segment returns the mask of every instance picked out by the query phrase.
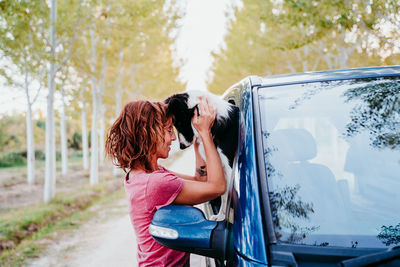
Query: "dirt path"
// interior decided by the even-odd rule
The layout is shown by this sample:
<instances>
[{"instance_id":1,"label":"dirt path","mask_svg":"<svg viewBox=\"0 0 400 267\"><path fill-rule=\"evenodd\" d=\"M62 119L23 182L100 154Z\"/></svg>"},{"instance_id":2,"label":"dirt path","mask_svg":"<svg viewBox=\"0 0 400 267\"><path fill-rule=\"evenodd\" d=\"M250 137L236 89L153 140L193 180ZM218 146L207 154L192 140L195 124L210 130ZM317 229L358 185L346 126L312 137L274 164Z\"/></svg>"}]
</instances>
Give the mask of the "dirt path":
<instances>
[{"instance_id":1,"label":"dirt path","mask_svg":"<svg viewBox=\"0 0 400 267\"><path fill-rule=\"evenodd\" d=\"M127 214L126 200L122 198L117 201L108 205L104 206L97 205L92 207L93 210L99 210L96 216L80 227L63 234L61 238L51 243L38 259L29 261L27 265L32 267L53 266L61 267L68 266L105 266L136 266L136 245L134 232Z\"/></svg>"},{"instance_id":2,"label":"dirt path","mask_svg":"<svg viewBox=\"0 0 400 267\"><path fill-rule=\"evenodd\" d=\"M41 203L43 200L44 167L36 169L36 180L34 185L28 185L26 181L26 176L25 169L21 168L8 170L0 170L0 213L12 209L24 207ZM69 165L69 170L67 176L62 176L58 170L56 176L56 193L70 192L82 187L89 185L89 171L82 170L79 162L71 162ZM111 163L107 162L104 166L99 169L100 182L113 176Z\"/></svg>"},{"instance_id":3,"label":"dirt path","mask_svg":"<svg viewBox=\"0 0 400 267\"><path fill-rule=\"evenodd\" d=\"M62 267L66 266L83 267L111 267L137 266L136 253L136 246L135 236L127 211L126 199L122 198L105 206L96 205L91 208L98 212L96 216L79 228L66 233L47 248L38 259L31 260L26 264L32 267L53 266ZM168 168L175 171L189 174L193 174L194 168L194 157L192 151L188 151L176 160ZM192 254L191 261L191 267L204 266L204 258Z\"/></svg>"}]
</instances>

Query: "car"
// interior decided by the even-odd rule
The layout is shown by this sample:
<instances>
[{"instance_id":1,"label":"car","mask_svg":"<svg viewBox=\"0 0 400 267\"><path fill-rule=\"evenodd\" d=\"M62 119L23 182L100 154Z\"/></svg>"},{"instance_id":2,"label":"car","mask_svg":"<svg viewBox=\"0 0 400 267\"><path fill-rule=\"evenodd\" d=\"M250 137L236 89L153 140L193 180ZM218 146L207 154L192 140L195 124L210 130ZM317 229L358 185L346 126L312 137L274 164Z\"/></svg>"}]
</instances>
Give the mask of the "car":
<instances>
[{"instance_id":1,"label":"car","mask_svg":"<svg viewBox=\"0 0 400 267\"><path fill-rule=\"evenodd\" d=\"M376 266L388 261L394 266L400 266L400 222L400 66L380 67L314 72L265 77L251 76L234 85L224 93L223 97L240 108L239 146L233 169L233 182L228 203L226 220L218 222L208 220L210 211L209 203L204 210L189 206L166 206L157 211L149 228L151 234L156 241L170 248L206 256L213 259L216 266L335 266Z\"/></svg>"}]
</instances>

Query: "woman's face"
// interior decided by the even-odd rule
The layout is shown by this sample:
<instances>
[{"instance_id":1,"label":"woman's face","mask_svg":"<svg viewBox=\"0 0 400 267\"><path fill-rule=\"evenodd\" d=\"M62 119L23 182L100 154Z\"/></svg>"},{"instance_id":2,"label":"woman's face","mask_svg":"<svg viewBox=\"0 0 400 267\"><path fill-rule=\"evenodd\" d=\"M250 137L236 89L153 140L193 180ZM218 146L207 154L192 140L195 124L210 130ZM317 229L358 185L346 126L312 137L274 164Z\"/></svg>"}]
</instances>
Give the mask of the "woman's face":
<instances>
[{"instance_id":1,"label":"woman's face","mask_svg":"<svg viewBox=\"0 0 400 267\"><path fill-rule=\"evenodd\" d=\"M176 136L173 127L172 120L170 120L167 124L167 125L164 129L164 142L159 143L161 144L157 147L157 158L167 158L170 150L172 148L170 148L172 141L176 140Z\"/></svg>"}]
</instances>

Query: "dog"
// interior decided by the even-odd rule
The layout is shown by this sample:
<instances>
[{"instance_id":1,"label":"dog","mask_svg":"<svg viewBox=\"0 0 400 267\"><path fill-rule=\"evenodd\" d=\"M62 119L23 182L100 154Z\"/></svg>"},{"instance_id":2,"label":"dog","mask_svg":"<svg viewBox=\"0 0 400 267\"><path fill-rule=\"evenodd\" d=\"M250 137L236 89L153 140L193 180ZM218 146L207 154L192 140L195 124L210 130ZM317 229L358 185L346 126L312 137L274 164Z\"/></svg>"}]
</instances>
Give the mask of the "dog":
<instances>
[{"instance_id":1,"label":"dog","mask_svg":"<svg viewBox=\"0 0 400 267\"><path fill-rule=\"evenodd\" d=\"M230 188L232 179L232 171L233 163L237 148L238 140L239 116L239 108L218 96L206 91L189 91L172 95L164 101L167 105L168 112L174 116L174 125L178 133L178 137L180 145L180 149L184 149L196 142L200 143L199 152L202 158L206 161L204 150L200 136L192 124L192 120L195 108L199 113L198 105L200 102L200 97L207 97L212 105L217 111L215 120L213 125L211 131L215 145L220 156L223 167L228 189ZM218 213L209 219L219 221L226 219L226 207L228 199L228 190L227 191L221 196L219 208L214 209L214 213ZM218 206L219 199L212 201L213 207Z\"/></svg>"}]
</instances>

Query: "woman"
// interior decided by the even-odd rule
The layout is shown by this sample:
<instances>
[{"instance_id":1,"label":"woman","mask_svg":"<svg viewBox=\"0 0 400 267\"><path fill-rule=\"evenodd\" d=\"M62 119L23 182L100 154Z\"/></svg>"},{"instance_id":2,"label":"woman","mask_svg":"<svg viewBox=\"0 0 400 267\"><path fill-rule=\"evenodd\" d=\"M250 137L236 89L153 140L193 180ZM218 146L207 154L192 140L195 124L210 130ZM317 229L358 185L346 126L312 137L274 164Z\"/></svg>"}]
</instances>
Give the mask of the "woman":
<instances>
[{"instance_id":1,"label":"woman","mask_svg":"<svg viewBox=\"0 0 400 267\"><path fill-rule=\"evenodd\" d=\"M106 143L106 153L113 158L113 163L127 172L124 184L126 194L129 201L129 213L136 233L138 246L138 258L139 266L189 266L189 254L173 250L156 243L149 233L148 228L156 210L171 203L190 205L199 204L213 199L223 194L227 190L222 165L211 135L211 129L217 112L212 108L207 99L203 99L199 106L201 116L195 113L192 123L201 136L205 151L207 166L198 153L198 145L195 145L196 163L196 173L193 177L172 172L159 165L156 161L161 158L168 158L171 142L176 139L172 119L167 113L167 108L162 102L136 101L127 104L109 131Z\"/></svg>"}]
</instances>

